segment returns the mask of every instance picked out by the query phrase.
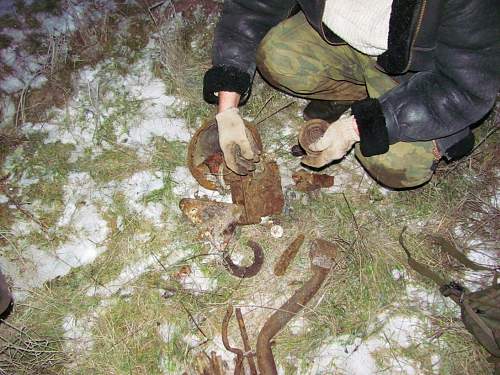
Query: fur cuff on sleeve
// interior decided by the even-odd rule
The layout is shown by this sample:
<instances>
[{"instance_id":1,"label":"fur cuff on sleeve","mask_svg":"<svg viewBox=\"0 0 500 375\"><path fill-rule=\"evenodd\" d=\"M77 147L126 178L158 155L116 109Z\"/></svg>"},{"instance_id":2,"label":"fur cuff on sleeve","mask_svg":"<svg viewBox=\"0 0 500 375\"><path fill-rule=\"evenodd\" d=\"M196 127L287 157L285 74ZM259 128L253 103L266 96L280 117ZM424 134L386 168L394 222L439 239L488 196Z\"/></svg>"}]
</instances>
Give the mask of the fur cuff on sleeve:
<instances>
[{"instance_id":1,"label":"fur cuff on sleeve","mask_svg":"<svg viewBox=\"0 0 500 375\"><path fill-rule=\"evenodd\" d=\"M385 119L381 106L378 100L368 98L354 103L351 108L352 112L357 122L360 138L360 149L363 156L367 157L386 153L389 149L389 142L388 131L386 126Z\"/></svg>"},{"instance_id":2,"label":"fur cuff on sleeve","mask_svg":"<svg viewBox=\"0 0 500 375\"><path fill-rule=\"evenodd\" d=\"M251 78L249 74L231 66L215 66L206 72L204 77L203 92L204 100L210 104L214 104L218 103L218 99L215 93L222 91L238 92L241 95L240 104L245 102L249 95L251 83Z\"/></svg>"}]
</instances>

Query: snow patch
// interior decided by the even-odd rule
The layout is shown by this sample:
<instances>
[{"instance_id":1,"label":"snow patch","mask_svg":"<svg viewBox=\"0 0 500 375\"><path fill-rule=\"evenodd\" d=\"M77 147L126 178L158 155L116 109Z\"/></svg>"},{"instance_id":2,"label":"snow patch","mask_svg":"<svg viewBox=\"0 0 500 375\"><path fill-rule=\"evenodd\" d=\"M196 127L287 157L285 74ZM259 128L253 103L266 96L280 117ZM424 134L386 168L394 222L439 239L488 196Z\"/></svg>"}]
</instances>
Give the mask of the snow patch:
<instances>
[{"instance_id":1,"label":"snow patch","mask_svg":"<svg viewBox=\"0 0 500 375\"><path fill-rule=\"evenodd\" d=\"M2 97L0 97L0 127L2 127L9 123L9 122L13 121L17 109L15 104L11 97L10 97L6 95Z\"/></svg>"},{"instance_id":2,"label":"snow patch","mask_svg":"<svg viewBox=\"0 0 500 375\"><path fill-rule=\"evenodd\" d=\"M23 89L24 87L24 83L18 78L14 76L10 75L0 81L0 89L2 90L9 95L19 91Z\"/></svg>"},{"instance_id":3,"label":"snow patch","mask_svg":"<svg viewBox=\"0 0 500 375\"><path fill-rule=\"evenodd\" d=\"M222 202L231 203L232 201L230 194L224 194L224 195L217 191L211 191L200 186L192 176L187 167L178 166L170 176L175 185L172 190L177 196L185 198L199 198L204 197L213 200Z\"/></svg>"},{"instance_id":4,"label":"snow patch","mask_svg":"<svg viewBox=\"0 0 500 375\"><path fill-rule=\"evenodd\" d=\"M160 172L141 171L136 173L126 180L121 183L120 189L128 199L127 203L130 209L148 219L155 225L159 227L164 226L164 221L162 220L163 206L157 202L145 202L145 197L152 192L163 188L164 173Z\"/></svg>"},{"instance_id":5,"label":"snow patch","mask_svg":"<svg viewBox=\"0 0 500 375\"><path fill-rule=\"evenodd\" d=\"M416 317L399 315L388 317L385 312L377 317L377 324L369 329L374 333L367 339L356 338L351 344L348 336L341 336L322 346L315 356L310 373L315 374L324 374L339 371L344 374L357 375L379 374L382 370L377 366L376 353L397 348L407 348L414 344L419 344L424 337L423 327L429 323ZM397 357L397 364L393 363L391 358L388 363L384 363L384 367L391 366L391 371L402 364L405 365L399 369L405 373L411 374L416 372L415 364L403 357ZM382 323L382 327L378 331L375 327Z\"/></svg>"},{"instance_id":6,"label":"snow patch","mask_svg":"<svg viewBox=\"0 0 500 375\"><path fill-rule=\"evenodd\" d=\"M206 292L209 292L215 290L217 286L217 280L206 276L197 264L191 264L191 273L188 275L180 279L180 283L182 284L183 288L191 291L196 295Z\"/></svg>"},{"instance_id":7,"label":"snow patch","mask_svg":"<svg viewBox=\"0 0 500 375\"><path fill-rule=\"evenodd\" d=\"M87 316L80 318L76 318L72 313L63 318L62 327L64 331L64 337L66 341L64 346L65 346L66 351L78 353L84 353L92 350L94 343L91 329L95 323L95 317L91 316Z\"/></svg>"},{"instance_id":8,"label":"snow patch","mask_svg":"<svg viewBox=\"0 0 500 375\"><path fill-rule=\"evenodd\" d=\"M168 343L172 341L177 331L177 330L176 326L166 322L161 324L158 328L158 332L163 342Z\"/></svg>"},{"instance_id":9,"label":"snow patch","mask_svg":"<svg viewBox=\"0 0 500 375\"><path fill-rule=\"evenodd\" d=\"M19 301L27 297L29 289L39 287L44 283L57 277L66 275L73 268L82 266L93 262L106 248L102 243L106 238L109 232L108 224L101 216L98 209L93 203L95 185L87 173L71 173L68 177L68 182L63 189L64 193L63 200L65 208L53 231L68 230L68 240L55 249L42 250L32 245L23 250L20 254L21 258L15 264L3 258L6 274L13 279L14 294ZM31 233L35 229L32 224L19 221L12 226L12 233L18 235Z\"/></svg>"},{"instance_id":10,"label":"snow patch","mask_svg":"<svg viewBox=\"0 0 500 375\"><path fill-rule=\"evenodd\" d=\"M307 332L308 322L304 317L298 317L291 321L288 325L288 326L290 330L293 335L301 335Z\"/></svg>"}]
</instances>

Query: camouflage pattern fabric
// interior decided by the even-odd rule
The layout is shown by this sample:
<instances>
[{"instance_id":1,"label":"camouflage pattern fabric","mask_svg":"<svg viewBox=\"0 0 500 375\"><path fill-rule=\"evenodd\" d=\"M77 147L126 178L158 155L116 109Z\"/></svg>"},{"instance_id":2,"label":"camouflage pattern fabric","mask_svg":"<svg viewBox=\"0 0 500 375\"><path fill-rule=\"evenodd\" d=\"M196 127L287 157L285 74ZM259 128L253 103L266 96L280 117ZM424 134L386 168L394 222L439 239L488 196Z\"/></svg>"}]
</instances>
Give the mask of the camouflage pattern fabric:
<instances>
[{"instance_id":1,"label":"camouflage pattern fabric","mask_svg":"<svg viewBox=\"0 0 500 375\"><path fill-rule=\"evenodd\" d=\"M366 97L377 98L398 84L391 77L376 68L375 59L359 52L346 44L340 45L332 45L323 40L319 34L310 26L302 13L298 14L280 23L265 36L257 51L257 64L260 72L269 83L287 93L307 99L338 100L359 100ZM425 142L401 142L391 145L387 153L366 158L361 154L358 143L355 148L356 157L368 172L383 185L393 188L409 188L418 186L430 180L437 164L434 141Z\"/></svg>"}]
</instances>

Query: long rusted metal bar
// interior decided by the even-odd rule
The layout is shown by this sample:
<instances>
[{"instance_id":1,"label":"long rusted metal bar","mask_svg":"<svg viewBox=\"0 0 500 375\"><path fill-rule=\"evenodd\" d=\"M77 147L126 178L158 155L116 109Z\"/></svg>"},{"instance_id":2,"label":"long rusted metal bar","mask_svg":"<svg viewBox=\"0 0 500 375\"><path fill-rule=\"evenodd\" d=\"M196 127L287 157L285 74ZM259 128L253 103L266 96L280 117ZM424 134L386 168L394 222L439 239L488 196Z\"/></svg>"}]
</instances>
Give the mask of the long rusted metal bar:
<instances>
[{"instance_id":1,"label":"long rusted metal bar","mask_svg":"<svg viewBox=\"0 0 500 375\"><path fill-rule=\"evenodd\" d=\"M237 348L232 347L229 342L228 335L228 325L233 313L233 305L228 305L225 316L224 316L222 324L221 335L223 344L226 349L227 350L235 354L236 354L236 361L234 375L239 375L243 374L243 364L244 354L242 350Z\"/></svg>"},{"instance_id":2,"label":"long rusted metal bar","mask_svg":"<svg viewBox=\"0 0 500 375\"><path fill-rule=\"evenodd\" d=\"M236 308L236 316L238 323L244 347L245 353L250 353L252 349L251 348L243 317L240 308ZM253 356L249 354L246 356L247 358L251 374L252 375L257 375L257 370Z\"/></svg>"},{"instance_id":3,"label":"long rusted metal bar","mask_svg":"<svg viewBox=\"0 0 500 375\"><path fill-rule=\"evenodd\" d=\"M271 340L313 297L317 292L323 283L334 264L334 260L336 255L336 248L334 244L324 240L317 239L312 243L309 255L311 263L312 276L302 287L295 292L293 296L274 313L266 322L258 335L256 351L257 351L257 359L260 375L277 375L277 370L271 347Z\"/></svg>"}]
</instances>

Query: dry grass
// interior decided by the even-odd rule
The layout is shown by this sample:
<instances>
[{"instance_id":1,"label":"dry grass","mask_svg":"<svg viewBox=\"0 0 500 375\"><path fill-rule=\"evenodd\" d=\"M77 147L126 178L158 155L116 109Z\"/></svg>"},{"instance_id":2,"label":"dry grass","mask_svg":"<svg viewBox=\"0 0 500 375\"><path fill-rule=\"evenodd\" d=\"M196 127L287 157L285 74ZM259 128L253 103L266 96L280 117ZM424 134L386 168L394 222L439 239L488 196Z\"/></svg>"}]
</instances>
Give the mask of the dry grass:
<instances>
[{"instance_id":1,"label":"dry grass","mask_svg":"<svg viewBox=\"0 0 500 375\"><path fill-rule=\"evenodd\" d=\"M24 325L18 327L8 322L2 320L0 324L0 373L5 374L17 374L21 375L36 374L45 375L58 374L63 364L67 362L67 356L61 348L62 342L59 337L44 337L39 335L39 333Z\"/></svg>"},{"instance_id":2,"label":"dry grass","mask_svg":"<svg viewBox=\"0 0 500 375\"><path fill-rule=\"evenodd\" d=\"M471 339L452 309L425 311L414 301L404 298L408 283L435 289L406 268L406 260L397 240L403 224L410 226L408 242L417 257L431 266L460 275L459 269L421 238L420 231L435 230L452 233L457 226L464 228L462 236L454 235L457 242L462 243L479 236L487 245L497 241L498 225L498 146L497 119L491 118L480 130L478 139L485 139L469 158L441 168L433 182L418 190L386 195L364 175L345 172L359 170L348 160L325 171L353 182L341 192L312 195L297 193L290 203L290 212L271 219L284 228L284 237L276 239L269 235L269 225L242 227L230 249L248 263L250 254L244 243L249 239L257 240L265 250L265 266L257 278L238 280L227 274L219 258L197 236L196 229L188 225L174 211L178 198L172 192L173 184L167 179L165 188L147 198L161 203L175 218L166 229L158 229L128 209L124 196L116 195L106 216L111 232L106 242L108 250L92 264L82 267L36 291L28 303L19 305L9 322L19 327L29 326L29 332L3 326L9 345L0 355L0 369L7 372L94 374L122 373L145 374L194 372L195 357L211 351L220 337L221 322L228 302L243 308L250 339L253 344L265 319L309 277L308 245L311 239L319 237L334 241L339 249L338 263L314 300L299 314L305 327L297 334L289 326L277 336L274 351L280 365L289 373L306 373L319 348L334 337L366 338L373 334L369 328L374 318L383 311L427 317L432 323L426 332L427 341L402 352L397 347L381 354L380 364L386 355L414 359L421 367L422 373L431 373L430 355L440 354L442 374L487 374L486 353ZM154 14L149 26L158 34L159 45L156 72L165 82L171 93L183 102L172 114L183 118L192 129L213 115L214 108L203 103L201 96L202 75L209 65L209 52L213 27L211 20L198 16L188 23ZM33 150L30 163L38 168L48 165L44 173L58 171L60 178L52 184L38 184L29 193L61 205L61 188L69 171L88 171L99 183L121 179L139 170L161 170L168 174L183 163L186 144L155 139L155 154L148 165L116 146L96 159L88 158L72 164L67 163L68 150L57 146L46 147L39 138L26 146L26 151ZM132 41L113 39L116 27L133 12L130 8L104 18L101 24L81 28L73 40L50 40L52 73L47 87L69 90L62 96L71 97L69 80L73 71L85 64L94 65L103 58L111 56L117 61L116 70L123 73L128 59L119 53L144 44L147 27ZM268 154L281 159L288 169L298 168L298 162L288 152L301 121L297 113L304 102L276 93L256 77L253 97L242 110L246 116L263 121L259 126ZM70 314L84 321L89 318L93 323L87 329L93 339L93 348L83 352L63 350L62 320ZM117 278L123 269L152 255L156 261L142 275L129 281L110 297L86 296L88 288L102 286ZM300 231L305 233L307 240L285 277L276 278L272 271L275 260ZM217 282L217 289L198 293L186 289L180 281L195 267L200 268L206 278ZM28 93L24 113L33 108L42 113L56 102L41 103L44 91ZM165 324L172 326L172 337L166 342L159 336L159 328ZM231 342L242 346L235 322L230 325ZM406 275L402 281L395 280L391 273L396 269ZM74 45L81 45L81 60L75 60ZM291 134L282 136L283 125L291 128ZM14 150L6 140L5 155ZM1 230L9 230L11 222L2 223ZM171 254L175 251L182 255L172 261ZM194 344L185 339L192 336L198 339ZM118 216L124 227L119 229ZM19 353L28 355L20 360Z\"/></svg>"}]
</instances>

